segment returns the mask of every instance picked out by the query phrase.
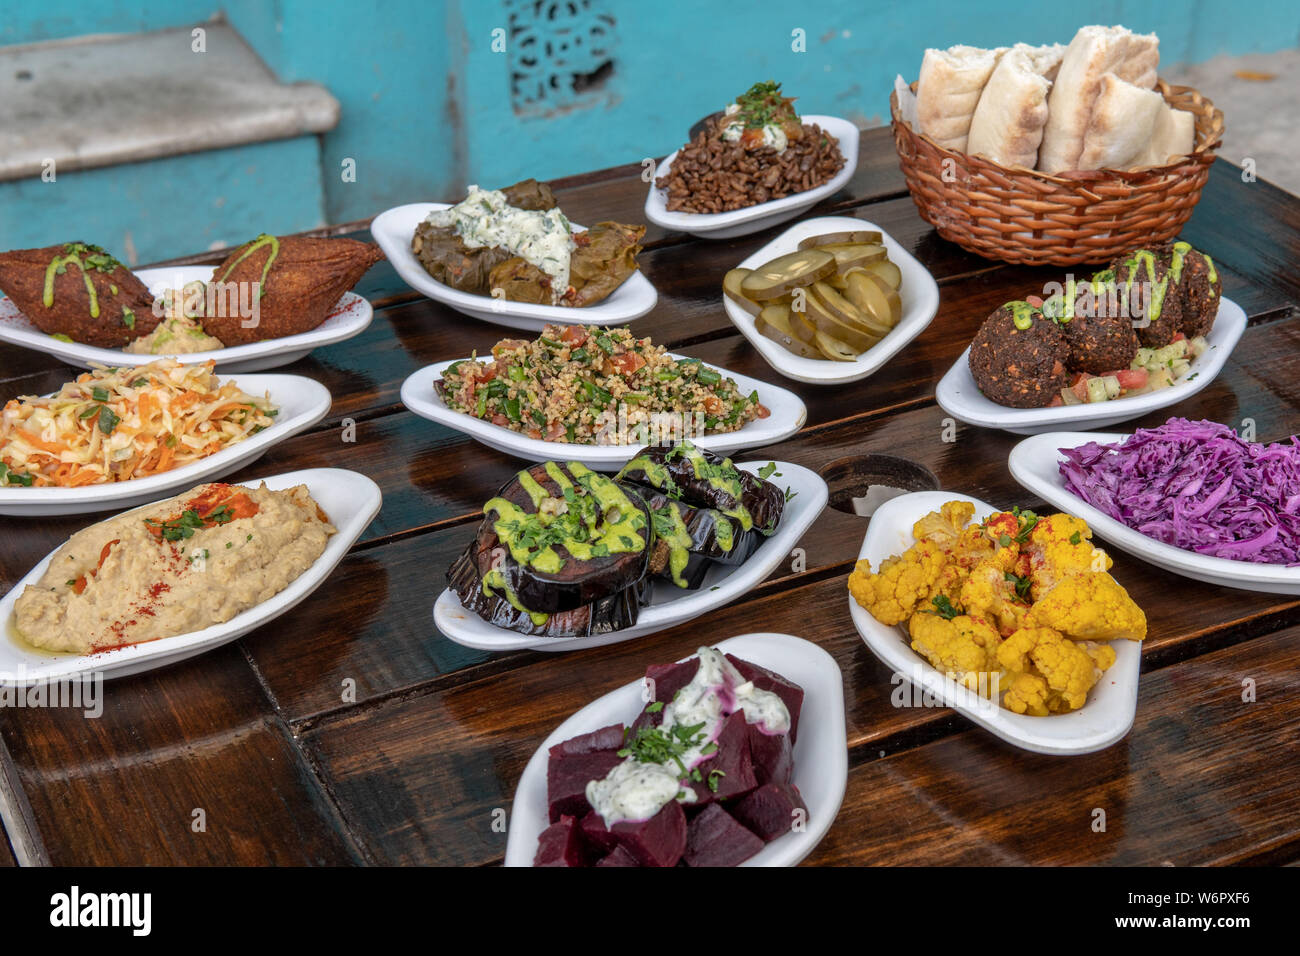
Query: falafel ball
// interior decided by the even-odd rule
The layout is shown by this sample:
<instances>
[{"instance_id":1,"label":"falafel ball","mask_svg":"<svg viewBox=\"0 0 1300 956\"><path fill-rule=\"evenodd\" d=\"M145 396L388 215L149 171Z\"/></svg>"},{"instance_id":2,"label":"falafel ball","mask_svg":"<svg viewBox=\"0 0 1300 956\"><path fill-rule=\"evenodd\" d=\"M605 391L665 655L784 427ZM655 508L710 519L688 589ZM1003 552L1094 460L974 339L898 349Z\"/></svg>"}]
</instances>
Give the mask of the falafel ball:
<instances>
[{"instance_id":1,"label":"falafel ball","mask_svg":"<svg viewBox=\"0 0 1300 956\"><path fill-rule=\"evenodd\" d=\"M1059 326L1069 346L1069 357L1066 364L1073 371L1098 375L1128 368L1141 344L1129 318L1108 314L1104 310L1095 315L1077 313L1067 320L1062 320Z\"/></svg>"},{"instance_id":2,"label":"falafel ball","mask_svg":"<svg viewBox=\"0 0 1300 956\"><path fill-rule=\"evenodd\" d=\"M1134 250L1117 260L1112 266L1122 305L1127 301L1127 311L1142 347L1159 348L1169 344L1181 329L1182 321L1180 298L1170 276L1172 251L1169 245Z\"/></svg>"},{"instance_id":3,"label":"falafel ball","mask_svg":"<svg viewBox=\"0 0 1300 956\"><path fill-rule=\"evenodd\" d=\"M1212 328L1217 314L1221 292L1222 282L1210 257L1194 249L1184 241L1173 244L1171 259L1171 274L1174 280L1180 305L1182 331L1189 339L1199 335L1207 335Z\"/></svg>"},{"instance_id":4,"label":"falafel ball","mask_svg":"<svg viewBox=\"0 0 1300 956\"><path fill-rule=\"evenodd\" d=\"M1039 309L1023 301L1009 302L993 312L980 327L970 346L969 365L972 376L983 394L998 404L1018 408L1034 408L1047 406L1069 382L1068 362L1071 348L1060 328Z\"/></svg>"}]
</instances>

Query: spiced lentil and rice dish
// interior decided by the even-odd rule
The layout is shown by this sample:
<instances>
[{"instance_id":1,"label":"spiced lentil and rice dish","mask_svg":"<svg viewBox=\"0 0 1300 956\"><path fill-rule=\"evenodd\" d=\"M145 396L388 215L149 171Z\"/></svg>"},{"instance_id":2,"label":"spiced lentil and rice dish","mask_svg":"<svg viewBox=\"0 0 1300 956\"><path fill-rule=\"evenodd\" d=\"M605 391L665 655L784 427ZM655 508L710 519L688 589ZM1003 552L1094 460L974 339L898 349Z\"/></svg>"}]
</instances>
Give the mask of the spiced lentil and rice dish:
<instances>
[{"instance_id":1,"label":"spiced lentil and rice dish","mask_svg":"<svg viewBox=\"0 0 1300 956\"><path fill-rule=\"evenodd\" d=\"M707 121L703 130L676 154L668 173L655 181L658 187L666 190L666 210L705 214L733 211L819 187L830 179L846 165L836 139L814 124L803 124L792 107L793 98L781 96L779 83L757 83L719 115Z\"/></svg>"},{"instance_id":2,"label":"spiced lentil and rice dish","mask_svg":"<svg viewBox=\"0 0 1300 956\"><path fill-rule=\"evenodd\" d=\"M771 414L754 392L744 395L733 380L695 359L674 359L665 349L622 328L547 325L537 340L505 339L493 347L491 360L474 357L453 364L434 385L448 407L534 438L565 443L606 445L644 443L648 434L663 437L732 432Z\"/></svg>"}]
</instances>

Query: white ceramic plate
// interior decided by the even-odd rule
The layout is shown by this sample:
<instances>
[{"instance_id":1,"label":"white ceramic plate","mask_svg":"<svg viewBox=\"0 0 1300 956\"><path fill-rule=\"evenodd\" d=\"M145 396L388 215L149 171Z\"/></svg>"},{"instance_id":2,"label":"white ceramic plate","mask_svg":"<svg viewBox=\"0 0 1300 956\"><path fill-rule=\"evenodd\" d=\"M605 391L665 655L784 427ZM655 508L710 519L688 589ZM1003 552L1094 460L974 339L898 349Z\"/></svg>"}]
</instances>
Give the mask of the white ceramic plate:
<instances>
[{"instance_id":1,"label":"white ceramic plate","mask_svg":"<svg viewBox=\"0 0 1300 956\"><path fill-rule=\"evenodd\" d=\"M1012 451L1008 463L1012 476L1025 488L1056 507L1082 518L1098 536L1133 556L1178 575L1220 586L1279 594L1300 594L1300 568L1206 556L1157 541L1127 526L1082 500L1067 488L1058 468L1064 457L1059 450L1093 442L1111 444L1124 440L1129 435L1116 433L1053 432L1024 439Z\"/></svg>"},{"instance_id":2,"label":"white ceramic plate","mask_svg":"<svg viewBox=\"0 0 1300 956\"><path fill-rule=\"evenodd\" d=\"M594 470L617 471L639 450L639 445L586 445L552 442L536 439L449 408L432 385L457 359L425 367L407 378L401 387L401 398L404 405L417 415L453 428L496 450L530 461L558 460L579 462ZM691 438L697 445L727 455L742 449L773 444L794 435L806 421L807 411L803 401L787 390L714 366L709 366L735 381L741 393L747 395L757 390L760 402L772 412L768 419L757 419L737 431Z\"/></svg>"},{"instance_id":3,"label":"white ceramic plate","mask_svg":"<svg viewBox=\"0 0 1300 956\"><path fill-rule=\"evenodd\" d=\"M352 338L366 329L373 319L373 309L367 299L346 291L321 325L311 331L223 349L174 356L183 363L196 363L214 359L219 370L224 372L255 371L282 366L305 356L315 348ZM52 355L70 364L88 368L95 364L111 367L135 367L162 358L166 354L140 355L123 351L58 340L42 332L21 313L10 299L0 294L0 341ZM135 274L156 297L169 288L179 289L190 281L211 281L213 271L212 266L176 266L137 270Z\"/></svg>"},{"instance_id":4,"label":"white ceramic plate","mask_svg":"<svg viewBox=\"0 0 1300 956\"><path fill-rule=\"evenodd\" d=\"M1127 734L1135 718L1141 650L1140 643L1121 639L1111 642L1117 659L1090 691L1085 705L1076 711L1042 717L1014 714L951 680L911 649L904 628L881 624L849 594L848 601L853 623L870 650L898 676L1011 744L1035 752L1057 755L1071 755L1095 752L1116 743ZM885 503L873 514L858 558L869 560L876 571L884 559L901 554L915 543L910 529L917 520L952 500L968 501L976 507L974 520L982 520L997 509L975 498L951 492L937 491L906 494Z\"/></svg>"},{"instance_id":5,"label":"white ceramic plate","mask_svg":"<svg viewBox=\"0 0 1300 956\"><path fill-rule=\"evenodd\" d=\"M778 531L763 541L745 564L734 566L713 565L697 590L680 590L668 582L653 582L651 604L641 610L636 626L617 631L580 638L560 638L525 635L491 625L463 607L456 593L446 588L435 602L433 613L436 628L452 641L473 648L499 652L527 649L561 652L618 643L675 626L738 599L767 578L787 557L827 504L828 490L824 481L813 471L787 462L776 462L776 470L768 480L795 493L787 502ZM767 459L736 464L745 471L756 472L767 463Z\"/></svg>"},{"instance_id":6,"label":"white ceramic plate","mask_svg":"<svg viewBox=\"0 0 1300 956\"><path fill-rule=\"evenodd\" d=\"M808 807L807 829L776 839L740 866L794 866L808 856L827 832L839 810L847 783L847 754L842 673L832 657L817 644L783 633L750 633L712 644L719 650L768 669L799 685L805 692L794 756L793 781ZM533 754L519 782L513 801L504 866L532 866L540 834L548 827L547 770L549 747L578 735L617 723L631 724L643 708L643 680L636 680L598 699L562 723Z\"/></svg>"},{"instance_id":7,"label":"white ceramic plate","mask_svg":"<svg viewBox=\"0 0 1300 956\"><path fill-rule=\"evenodd\" d=\"M898 324L876 345L851 362L811 359L794 355L757 331L754 317L724 294L721 300L730 320L774 369L787 378L815 385L835 385L859 380L876 372L928 327L937 312L939 301L939 287L924 266L879 226L868 221L849 217L832 216L806 220L794 225L739 264L740 268L754 268L780 256L797 250L798 243L806 237L848 230L881 232L889 259L901 270L902 282L899 292L903 307L903 314Z\"/></svg>"},{"instance_id":8,"label":"white ceramic plate","mask_svg":"<svg viewBox=\"0 0 1300 956\"><path fill-rule=\"evenodd\" d=\"M969 346L940 381L936 390L937 403L953 417L969 424L999 429L1018 434L1035 434L1071 425L1098 428L1139 417L1149 412L1175 404L1199 392L1217 377L1246 328L1247 318L1243 310L1229 299L1221 298L1215 322L1207 338L1209 349L1191 362L1189 374L1166 389L1100 403L1030 409L1019 409L1000 405L982 395L969 370Z\"/></svg>"},{"instance_id":9,"label":"white ceramic plate","mask_svg":"<svg viewBox=\"0 0 1300 956\"><path fill-rule=\"evenodd\" d=\"M311 379L292 375L237 375L224 379L254 397L269 393L271 401L281 409L273 425L243 441L201 460L162 474L120 482L74 488L0 486L0 514L28 517L87 513L109 509L120 509L162 499L185 489L230 473L255 461L272 446L317 424L329 411L332 401L328 388Z\"/></svg>"},{"instance_id":10,"label":"white ceramic plate","mask_svg":"<svg viewBox=\"0 0 1300 956\"><path fill-rule=\"evenodd\" d=\"M548 324L581 325L621 325L647 314L657 303L657 292L639 268L607 298L592 306L576 308L515 302L462 292L437 281L428 273L409 247L417 226L432 212L449 208L451 203L410 203L390 209L378 215L371 224L371 233L402 279L415 290L464 314L488 322L513 328L539 332ZM585 228L572 222L575 232Z\"/></svg>"},{"instance_id":11,"label":"white ceramic plate","mask_svg":"<svg viewBox=\"0 0 1300 956\"><path fill-rule=\"evenodd\" d=\"M827 182L813 189L730 212L703 214L667 210L667 191L652 184L645 205L646 218L664 228L688 233L703 238L729 238L757 232L793 218L842 188L853 177L858 159L859 131L853 123L837 117L817 115L805 115L800 118L804 124L816 124L836 139L846 162L844 167ZM679 149L659 163L655 173L656 180L669 172Z\"/></svg>"},{"instance_id":12,"label":"white ceramic plate","mask_svg":"<svg viewBox=\"0 0 1300 956\"><path fill-rule=\"evenodd\" d=\"M280 593L223 623L190 633L88 655L56 654L22 645L14 636L14 604L27 585L35 583L44 573L55 552L47 556L0 601L0 625L5 629L0 645L0 686L25 686L40 680L68 679L79 675L99 674L108 679L147 671L195 656L236 639L289 611L313 592L324 582L381 508L381 489L368 477L344 469L322 468L302 470L240 483L253 488L264 482L273 491L304 484L338 530L315 563Z\"/></svg>"}]
</instances>

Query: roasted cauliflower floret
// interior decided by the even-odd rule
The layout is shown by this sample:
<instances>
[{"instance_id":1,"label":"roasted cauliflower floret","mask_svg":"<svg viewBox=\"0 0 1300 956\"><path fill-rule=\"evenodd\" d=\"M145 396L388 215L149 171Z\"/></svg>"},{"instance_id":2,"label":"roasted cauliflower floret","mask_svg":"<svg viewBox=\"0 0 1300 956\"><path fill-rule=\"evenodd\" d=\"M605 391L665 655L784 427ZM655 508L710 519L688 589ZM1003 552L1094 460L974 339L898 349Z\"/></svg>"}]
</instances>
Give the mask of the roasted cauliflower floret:
<instances>
[{"instance_id":1,"label":"roasted cauliflower floret","mask_svg":"<svg viewBox=\"0 0 1300 956\"><path fill-rule=\"evenodd\" d=\"M940 545L949 546L954 544L974 514L974 506L964 501L951 501L943 504L938 512L931 512L914 523L912 531L917 541L927 540Z\"/></svg>"},{"instance_id":2,"label":"roasted cauliflower floret","mask_svg":"<svg viewBox=\"0 0 1300 956\"><path fill-rule=\"evenodd\" d=\"M966 613L994 622L1002 635L1017 630L1029 606L1018 598L1016 591L1016 576L1013 569L1017 566L1018 558L1013 547L998 550L994 556L976 565L961 588L957 603Z\"/></svg>"},{"instance_id":3,"label":"roasted cauliflower floret","mask_svg":"<svg viewBox=\"0 0 1300 956\"><path fill-rule=\"evenodd\" d=\"M1089 690L1100 677L1102 670L1098 661L1085 646L1066 639L1057 631L1048 627L1027 627L1017 631L1005 640L998 648L997 657L1011 683L1004 700L1005 706L1016 712L1041 716L1049 713L1076 710L1084 705ZM1030 682L1021 679L1022 675L1039 678L1047 689L1032 690Z\"/></svg>"},{"instance_id":4,"label":"roasted cauliflower floret","mask_svg":"<svg viewBox=\"0 0 1300 956\"><path fill-rule=\"evenodd\" d=\"M1147 624L1144 612L1130 597L1124 588L1107 573L1074 573L1062 578L1036 602L1026 618L1026 625L1053 628L1072 639L1083 641L1108 641L1116 639L1142 640L1146 637Z\"/></svg>"},{"instance_id":5,"label":"roasted cauliflower floret","mask_svg":"<svg viewBox=\"0 0 1300 956\"><path fill-rule=\"evenodd\" d=\"M990 675L998 673L1001 669L997 656L997 649L1002 637L988 623L966 615L958 615L949 620L936 613L919 612L912 616L909 625L912 649L924 656L934 667L971 689L989 697L993 681Z\"/></svg>"},{"instance_id":6,"label":"roasted cauliflower floret","mask_svg":"<svg viewBox=\"0 0 1300 956\"><path fill-rule=\"evenodd\" d=\"M896 625L906 620L920 607L928 604L950 561L948 553L941 547L929 541L920 541L902 555L882 561L879 572L872 572L869 561L859 561L849 576L849 590L854 599L884 625Z\"/></svg>"},{"instance_id":7,"label":"roasted cauliflower floret","mask_svg":"<svg viewBox=\"0 0 1300 956\"><path fill-rule=\"evenodd\" d=\"M1091 542L1091 531L1083 520L1064 514L1056 514L1038 519L1031 532L1024 550L1030 560L1034 600L1039 599L1062 578L1070 574L1104 572L1110 569L1113 560Z\"/></svg>"}]
</instances>

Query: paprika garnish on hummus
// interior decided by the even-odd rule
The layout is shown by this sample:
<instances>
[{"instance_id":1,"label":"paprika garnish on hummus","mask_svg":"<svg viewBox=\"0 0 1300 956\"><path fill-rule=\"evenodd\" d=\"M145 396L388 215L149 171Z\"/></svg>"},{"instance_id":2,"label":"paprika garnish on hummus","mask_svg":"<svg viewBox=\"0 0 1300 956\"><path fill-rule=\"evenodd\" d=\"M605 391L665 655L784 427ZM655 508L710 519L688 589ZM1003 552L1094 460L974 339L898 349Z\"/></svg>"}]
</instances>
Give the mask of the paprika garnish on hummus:
<instances>
[{"instance_id":1,"label":"paprika garnish on hummus","mask_svg":"<svg viewBox=\"0 0 1300 956\"><path fill-rule=\"evenodd\" d=\"M55 554L40 581L27 587L15 606L16 627L23 640L37 647L83 654L187 633L223 622L279 593L315 562L336 530L302 484L282 491L211 483L148 507L104 521L78 532Z\"/></svg>"}]
</instances>

